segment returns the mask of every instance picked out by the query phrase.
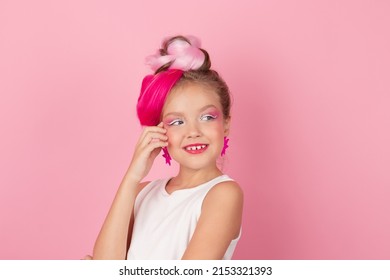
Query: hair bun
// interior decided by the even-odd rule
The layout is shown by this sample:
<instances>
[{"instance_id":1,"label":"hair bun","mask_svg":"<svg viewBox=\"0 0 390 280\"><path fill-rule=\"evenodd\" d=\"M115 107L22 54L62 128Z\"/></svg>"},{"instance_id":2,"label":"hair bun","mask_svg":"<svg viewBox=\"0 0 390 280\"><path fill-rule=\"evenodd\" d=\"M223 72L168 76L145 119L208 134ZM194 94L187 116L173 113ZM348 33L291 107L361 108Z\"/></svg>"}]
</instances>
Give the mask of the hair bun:
<instances>
[{"instance_id":1,"label":"hair bun","mask_svg":"<svg viewBox=\"0 0 390 280\"><path fill-rule=\"evenodd\" d=\"M162 47L155 55L151 55L146 58L146 64L150 66L153 71L157 72L169 69L176 69L184 71L193 70L200 70L206 63L207 69L211 66L210 65L207 52L200 48L201 44L200 40L194 36L176 36L174 37L168 38L163 41Z\"/></svg>"}]
</instances>

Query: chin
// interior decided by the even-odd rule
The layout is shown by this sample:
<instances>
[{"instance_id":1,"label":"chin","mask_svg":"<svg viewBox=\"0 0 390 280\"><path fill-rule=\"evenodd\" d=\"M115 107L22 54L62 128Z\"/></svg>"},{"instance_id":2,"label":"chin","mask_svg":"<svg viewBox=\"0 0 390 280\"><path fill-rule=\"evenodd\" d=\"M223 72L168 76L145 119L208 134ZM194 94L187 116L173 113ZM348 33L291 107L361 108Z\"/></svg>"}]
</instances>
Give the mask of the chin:
<instances>
[{"instance_id":1,"label":"chin","mask_svg":"<svg viewBox=\"0 0 390 280\"><path fill-rule=\"evenodd\" d=\"M216 166L217 161L217 157L214 152L215 151L211 151L210 150L211 154L205 155L189 155L181 153L177 154L172 153L171 155L174 160L179 164L187 168L197 170L210 167L211 166Z\"/></svg>"},{"instance_id":2,"label":"chin","mask_svg":"<svg viewBox=\"0 0 390 280\"><path fill-rule=\"evenodd\" d=\"M184 159L186 160L177 161L180 165L189 169L198 170L204 169L212 166L216 166L216 161L211 162L209 161L203 161L196 159Z\"/></svg>"}]
</instances>

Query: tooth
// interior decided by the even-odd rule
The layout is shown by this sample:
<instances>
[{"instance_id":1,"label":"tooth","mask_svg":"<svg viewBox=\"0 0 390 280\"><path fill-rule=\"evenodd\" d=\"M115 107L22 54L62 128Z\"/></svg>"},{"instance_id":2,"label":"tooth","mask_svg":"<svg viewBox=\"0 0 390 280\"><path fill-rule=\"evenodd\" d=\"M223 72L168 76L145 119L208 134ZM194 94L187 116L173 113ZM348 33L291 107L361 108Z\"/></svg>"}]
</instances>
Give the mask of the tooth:
<instances>
[{"instance_id":1,"label":"tooth","mask_svg":"<svg viewBox=\"0 0 390 280\"><path fill-rule=\"evenodd\" d=\"M198 146L192 146L186 147L186 150L190 151L194 151L202 149L203 149L208 145L200 145Z\"/></svg>"}]
</instances>

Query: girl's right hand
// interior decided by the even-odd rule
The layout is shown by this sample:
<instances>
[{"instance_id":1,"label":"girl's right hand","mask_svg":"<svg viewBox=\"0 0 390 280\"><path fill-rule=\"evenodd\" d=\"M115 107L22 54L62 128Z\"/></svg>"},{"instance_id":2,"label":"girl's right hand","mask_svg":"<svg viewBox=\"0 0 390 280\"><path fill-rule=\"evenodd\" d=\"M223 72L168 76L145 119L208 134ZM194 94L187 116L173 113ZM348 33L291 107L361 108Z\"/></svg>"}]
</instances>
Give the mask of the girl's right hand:
<instances>
[{"instance_id":1,"label":"girl's right hand","mask_svg":"<svg viewBox=\"0 0 390 280\"><path fill-rule=\"evenodd\" d=\"M149 172L155 159L160 152L162 148L168 146L168 138L166 135L167 130L163 126L162 122L156 126L145 127L136 145L132 160L126 174L138 182L141 182L142 180Z\"/></svg>"}]
</instances>

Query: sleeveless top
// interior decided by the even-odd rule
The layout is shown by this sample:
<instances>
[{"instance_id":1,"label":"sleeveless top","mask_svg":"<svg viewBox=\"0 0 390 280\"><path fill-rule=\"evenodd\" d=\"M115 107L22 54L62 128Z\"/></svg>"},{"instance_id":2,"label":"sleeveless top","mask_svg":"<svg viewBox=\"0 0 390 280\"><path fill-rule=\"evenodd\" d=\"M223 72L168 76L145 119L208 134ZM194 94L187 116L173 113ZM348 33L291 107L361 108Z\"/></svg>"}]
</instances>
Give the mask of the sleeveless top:
<instances>
[{"instance_id":1,"label":"sleeveless top","mask_svg":"<svg viewBox=\"0 0 390 280\"><path fill-rule=\"evenodd\" d=\"M201 209L203 201L209 190L218 183L225 181L234 181L228 175L221 175L207 182L192 188L177 190L170 194L168 194L165 188L170 178L156 180L151 182L142 189L136 198L134 208L134 223L131 242L127 255L127 259L142 260L156 260L169 259L174 260L181 259L191 239L201 213ZM224 259L231 259L233 253L241 234L241 229L240 234L236 239L232 240L223 258Z\"/></svg>"}]
</instances>

